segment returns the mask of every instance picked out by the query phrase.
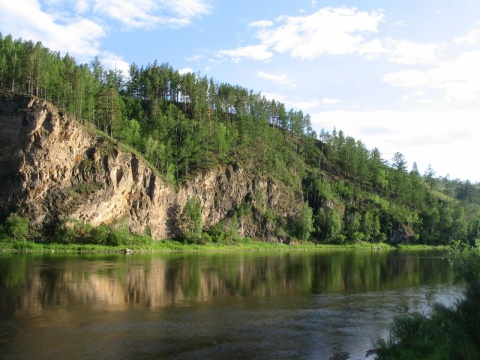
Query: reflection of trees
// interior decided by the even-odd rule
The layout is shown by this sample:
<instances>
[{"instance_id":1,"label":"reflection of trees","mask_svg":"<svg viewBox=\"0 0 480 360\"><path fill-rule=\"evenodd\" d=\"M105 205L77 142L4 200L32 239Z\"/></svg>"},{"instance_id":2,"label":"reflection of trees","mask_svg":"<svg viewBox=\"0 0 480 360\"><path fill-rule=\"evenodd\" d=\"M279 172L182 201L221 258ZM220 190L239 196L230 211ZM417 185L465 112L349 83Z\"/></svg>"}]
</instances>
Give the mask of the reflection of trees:
<instances>
[{"instance_id":1,"label":"reflection of trees","mask_svg":"<svg viewBox=\"0 0 480 360\"><path fill-rule=\"evenodd\" d=\"M405 253L392 252L384 253L366 251L365 253L347 252L330 253L330 256L319 256L313 259L312 293L327 292L337 292L346 291L350 292L375 291L413 286L427 282L436 283L448 281L450 275L444 260L431 257L432 253L422 258L424 253L415 252Z\"/></svg>"},{"instance_id":2,"label":"reflection of trees","mask_svg":"<svg viewBox=\"0 0 480 360\"><path fill-rule=\"evenodd\" d=\"M22 311L33 311L56 305L64 306L82 304L115 310L138 306L154 308L166 306L188 300L205 301L223 297L272 296L303 292L309 293L374 291L413 286L422 283L436 283L448 281L449 273L441 259L430 257L422 258L419 252L403 253L357 252L353 252L255 254L249 253L215 254L141 255L110 257L91 256L87 258L75 257L38 257L16 256L0 259L0 313L2 317L14 311L13 306Z\"/></svg>"},{"instance_id":3,"label":"reflection of trees","mask_svg":"<svg viewBox=\"0 0 480 360\"><path fill-rule=\"evenodd\" d=\"M62 271L57 271L53 269L40 269L38 276L38 280L40 283L38 289L38 298L41 306L55 305L57 297L60 297L61 291L62 281L57 281L64 278ZM59 285L60 289L56 287Z\"/></svg>"}]
</instances>

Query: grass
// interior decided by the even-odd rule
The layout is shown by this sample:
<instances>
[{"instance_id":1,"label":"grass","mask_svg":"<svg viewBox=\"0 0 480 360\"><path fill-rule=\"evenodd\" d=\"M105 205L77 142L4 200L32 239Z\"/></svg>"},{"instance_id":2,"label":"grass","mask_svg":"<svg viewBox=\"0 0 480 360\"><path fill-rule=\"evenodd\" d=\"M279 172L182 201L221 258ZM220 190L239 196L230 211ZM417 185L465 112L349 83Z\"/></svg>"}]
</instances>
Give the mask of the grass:
<instances>
[{"instance_id":1,"label":"grass","mask_svg":"<svg viewBox=\"0 0 480 360\"><path fill-rule=\"evenodd\" d=\"M22 242L6 241L0 242L0 250L4 251L49 252L123 252L127 251L138 252L213 252L236 251L311 251L344 250L409 250L429 250L438 248L431 246L420 245L398 246L398 247L386 244L375 244L364 242L356 244L335 245L333 244L320 244L316 245L310 242L300 242L293 245L287 245L279 243L270 243L248 239L242 239L236 243L232 244L207 243L205 244L189 244L175 240L167 239L165 240L144 242L141 244L124 244L115 246L91 244L69 244L50 242L43 243L30 241Z\"/></svg>"}]
</instances>

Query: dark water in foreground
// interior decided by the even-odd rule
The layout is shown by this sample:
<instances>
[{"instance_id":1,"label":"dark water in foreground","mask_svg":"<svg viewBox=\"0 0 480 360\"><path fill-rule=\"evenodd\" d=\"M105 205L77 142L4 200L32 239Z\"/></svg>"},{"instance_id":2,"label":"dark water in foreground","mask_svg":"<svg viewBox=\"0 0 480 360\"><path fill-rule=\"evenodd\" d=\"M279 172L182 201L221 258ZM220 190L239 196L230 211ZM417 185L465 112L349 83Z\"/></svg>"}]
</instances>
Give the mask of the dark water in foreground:
<instances>
[{"instance_id":1,"label":"dark water in foreground","mask_svg":"<svg viewBox=\"0 0 480 360\"><path fill-rule=\"evenodd\" d=\"M348 351L351 359L363 359L373 337L387 336L387 327L394 315L406 309L428 312L428 303L438 301L451 304L456 297L456 290L451 284L451 274L441 252L394 252L344 251L340 252L291 252L196 254L67 255L53 254L0 254L0 358L15 359L273 359L285 358L306 359L327 359L336 352Z\"/></svg>"}]
</instances>

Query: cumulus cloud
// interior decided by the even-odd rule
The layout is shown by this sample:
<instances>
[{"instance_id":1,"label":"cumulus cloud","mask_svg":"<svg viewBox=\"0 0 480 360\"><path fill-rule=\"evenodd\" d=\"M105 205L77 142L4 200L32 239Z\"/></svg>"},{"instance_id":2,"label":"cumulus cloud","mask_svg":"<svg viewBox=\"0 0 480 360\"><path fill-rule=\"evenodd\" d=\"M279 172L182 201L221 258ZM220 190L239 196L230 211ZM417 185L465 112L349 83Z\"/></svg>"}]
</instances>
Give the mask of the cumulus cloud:
<instances>
[{"instance_id":1,"label":"cumulus cloud","mask_svg":"<svg viewBox=\"0 0 480 360\"><path fill-rule=\"evenodd\" d=\"M386 52L386 51L382 43L379 39L373 39L375 40L368 41L362 44L362 45L358 50L358 54L359 54L369 60L373 59Z\"/></svg>"},{"instance_id":2,"label":"cumulus cloud","mask_svg":"<svg viewBox=\"0 0 480 360\"><path fill-rule=\"evenodd\" d=\"M374 39L369 39L364 35L377 32L379 23L383 20L383 13L379 11L366 12L351 8L342 7L338 8L326 7L312 14L303 16L282 16L276 19L275 22L263 20L252 23L249 26L258 28L255 36L260 40L260 44L239 48L235 50L221 50L221 54L231 54L232 58L237 61L241 57L246 57L257 60L265 60L272 58L272 52L289 54L291 57L303 59L313 59L323 55L336 55L359 54L371 59L384 51L382 44ZM263 56L250 52L246 53L246 49L261 49ZM232 56L239 53L243 54L240 56Z\"/></svg>"},{"instance_id":3,"label":"cumulus cloud","mask_svg":"<svg viewBox=\"0 0 480 360\"><path fill-rule=\"evenodd\" d=\"M153 28L159 26L184 26L190 23L194 17L208 14L211 9L210 5L206 2L201 0L182 0L170 1L164 0L160 1L146 0L138 0L134 2L127 0L91 0L93 4L93 9L95 13L115 20L130 28Z\"/></svg>"},{"instance_id":4,"label":"cumulus cloud","mask_svg":"<svg viewBox=\"0 0 480 360\"><path fill-rule=\"evenodd\" d=\"M238 62L242 58L246 58L254 60L260 60L265 61L271 59L272 53L268 51L267 47L263 45L249 45L251 46L240 47L236 49L232 50L222 50L217 52L217 55L231 58L233 61Z\"/></svg>"},{"instance_id":5,"label":"cumulus cloud","mask_svg":"<svg viewBox=\"0 0 480 360\"><path fill-rule=\"evenodd\" d=\"M48 13L42 10L39 2L34 0L18 0L14 1L6 1L0 3L0 22L2 25L2 31L12 34L15 38L20 37L33 40L41 39L43 44L53 50L61 50L64 52L68 52L81 62L88 60L100 53L100 39L106 36L104 28L94 21L84 18L76 18L78 17L67 18L61 23L56 20L56 15Z\"/></svg>"},{"instance_id":6,"label":"cumulus cloud","mask_svg":"<svg viewBox=\"0 0 480 360\"><path fill-rule=\"evenodd\" d=\"M183 18L190 19L202 15L207 15L211 12L212 8L209 2L202 0L165 0L160 3L164 4L165 8L170 8L179 16Z\"/></svg>"},{"instance_id":7,"label":"cumulus cloud","mask_svg":"<svg viewBox=\"0 0 480 360\"><path fill-rule=\"evenodd\" d=\"M335 8L328 7L319 10L311 15L301 16L288 16L277 18L277 26L271 29L261 29L257 35L263 44L280 53L288 52L293 58L312 59L324 54L333 55L343 55L360 52L370 54L364 47L368 42L362 34L369 33L374 33L378 31L378 25L384 16L381 11L368 12L360 11L354 8Z\"/></svg>"},{"instance_id":8,"label":"cumulus cloud","mask_svg":"<svg viewBox=\"0 0 480 360\"><path fill-rule=\"evenodd\" d=\"M258 77L277 83L293 86L296 86L291 82L289 81L287 76L285 73L279 74L272 74L261 71L257 73Z\"/></svg>"},{"instance_id":9,"label":"cumulus cloud","mask_svg":"<svg viewBox=\"0 0 480 360\"><path fill-rule=\"evenodd\" d=\"M105 51L100 54L99 58L104 68L111 69L116 69L121 71L124 76L128 76L129 74L130 65L119 56L110 52L106 51Z\"/></svg>"},{"instance_id":10,"label":"cumulus cloud","mask_svg":"<svg viewBox=\"0 0 480 360\"><path fill-rule=\"evenodd\" d=\"M275 24L272 21L262 20L254 22L253 22L249 24L250 27L254 27L263 28L272 26Z\"/></svg>"},{"instance_id":11,"label":"cumulus cloud","mask_svg":"<svg viewBox=\"0 0 480 360\"><path fill-rule=\"evenodd\" d=\"M192 62L196 62L201 60L205 57L204 56L200 54L197 54L186 58L187 61Z\"/></svg>"},{"instance_id":12,"label":"cumulus cloud","mask_svg":"<svg viewBox=\"0 0 480 360\"><path fill-rule=\"evenodd\" d=\"M95 13L103 15L120 22L126 26L131 28L142 27L152 28L161 21L166 22L171 22L175 20L154 14L158 11L158 5L151 1L137 1L133 2L125 0L117 0L113 1L109 0L96 0L94 2L93 9Z\"/></svg>"},{"instance_id":13,"label":"cumulus cloud","mask_svg":"<svg viewBox=\"0 0 480 360\"><path fill-rule=\"evenodd\" d=\"M431 65L436 64L446 51L447 47L445 43L422 43L402 39L384 38L378 35L379 26L384 20L383 10L361 11L356 8L342 7L325 7L311 14L299 16L281 16L273 20L261 20L250 23L248 27L255 28L255 37L260 41L255 45L250 45L231 50L221 50L218 54L230 56L234 61L238 61L242 58L247 58L255 60L269 60L273 58L273 54L287 54L294 58L305 59L314 59L324 55L336 56L356 54L370 60L384 54L392 63L404 65ZM471 31L467 36L456 38L455 42L459 44L464 42L473 43L480 41L480 27ZM405 21L398 21L391 26L405 26ZM259 54L252 50L262 50Z\"/></svg>"},{"instance_id":14,"label":"cumulus cloud","mask_svg":"<svg viewBox=\"0 0 480 360\"><path fill-rule=\"evenodd\" d=\"M89 10L90 7L89 2L88 0L79 0L75 2L74 8L75 12L79 13L83 13Z\"/></svg>"},{"instance_id":15,"label":"cumulus cloud","mask_svg":"<svg viewBox=\"0 0 480 360\"><path fill-rule=\"evenodd\" d=\"M383 80L393 86L414 88L417 87L426 87L443 90L449 99L470 101L480 99L480 72L478 65L480 62L480 51L466 52L449 61L441 61L433 68L426 70L404 70L397 72L386 74L383 78Z\"/></svg>"},{"instance_id":16,"label":"cumulus cloud","mask_svg":"<svg viewBox=\"0 0 480 360\"><path fill-rule=\"evenodd\" d=\"M437 62L440 54L446 49L446 46L442 44L433 44L417 43L405 40L401 40L387 39L387 47L390 61L400 64L410 65L415 64L433 64Z\"/></svg>"},{"instance_id":17,"label":"cumulus cloud","mask_svg":"<svg viewBox=\"0 0 480 360\"><path fill-rule=\"evenodd\" d=\"M184 75L184 74L193 73L193 74L195 73L193 69L191 68L187 68L189 67L181 69L177 72L179 72L179 74Z\"/></svg>"}]
</instances>

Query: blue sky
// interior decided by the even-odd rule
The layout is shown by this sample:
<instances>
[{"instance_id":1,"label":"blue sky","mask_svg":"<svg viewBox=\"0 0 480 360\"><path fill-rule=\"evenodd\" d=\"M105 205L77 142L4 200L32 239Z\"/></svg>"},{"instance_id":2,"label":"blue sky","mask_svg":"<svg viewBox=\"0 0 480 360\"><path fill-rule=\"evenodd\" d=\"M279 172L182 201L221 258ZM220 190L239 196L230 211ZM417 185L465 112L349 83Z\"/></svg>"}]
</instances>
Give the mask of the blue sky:
<instances>
[{"instance_id":1,"label":"blue sky","mask_svg":"<svg viewBox=\"0 0 480 360\"><path fill-rule=\"evenodd\" d=\"M286 106L309 113L317 133L323 128L330 131L335 127L364 142L368 148L378 147L386 160L390 160L396 151L403 153L411 167L415 160L422 174L430 163L439 177L449 175L451 179L480 181L480 168L477 157L480 138L480 4L478 0L447 1L441 0L363 1L259 0L72 0L0 0L0 33L41 42L50 49L70 53L79 62L88 63L97 55L106 67L116 67L128 71L128 64L146 65L153 62L168 63L175 69L208 75L218 81L241 86L283 102Z\"/></svg>"}]
</instances>

